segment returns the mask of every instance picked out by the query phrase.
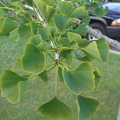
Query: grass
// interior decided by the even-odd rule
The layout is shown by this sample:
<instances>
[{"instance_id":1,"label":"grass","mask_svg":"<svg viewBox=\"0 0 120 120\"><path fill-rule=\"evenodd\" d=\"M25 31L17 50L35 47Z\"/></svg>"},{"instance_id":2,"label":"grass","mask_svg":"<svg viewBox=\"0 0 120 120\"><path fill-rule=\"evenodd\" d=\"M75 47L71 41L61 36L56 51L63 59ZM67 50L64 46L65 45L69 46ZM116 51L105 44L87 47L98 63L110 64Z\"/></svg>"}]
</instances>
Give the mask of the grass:
<instances>
[{"instance_id":1,"label":"grass","mask_svg":"<svg viewBox=\"0 0 120 120\"><path fill-rule=\"evenodd\" d=\"M49 76L49 82L47 83L44 82L39 79L37 78L39 77L34 77L29 80L29 83L26 90L23 95L20 102L18 104L14 105L13 105L9 103L5 99L0 96L0 119L3 120L48 120L50 119L43 116L37 111L39 107L40 106L54 97L54 72L50 72L52 73ZM120 87L120 55L110 54L108 63L105 65L103 65L96 61L92 62L93 66L98 66L101 71L102 79L101 85L100 86L98 90L91 94L94 98L95 97L101 101L101 104L97 111L90 119L91 120L116 120L118 111L118 108L120 100L120 91L119 93ZM21 57L23 52L23 48L28 41L26 40L21 40L17 42L14 41L5 37L4 38L0 38L0 76L4 71L4 69L11 69L12 65L15 60L16 57ZM67 88L61 83L60 83L58 87L59 97L63 102L67 104L67 105L73 112L73 116L71 120L77 120L77 106L76 99L75 95L71 94Z\"/></svg>"}]
</instances>

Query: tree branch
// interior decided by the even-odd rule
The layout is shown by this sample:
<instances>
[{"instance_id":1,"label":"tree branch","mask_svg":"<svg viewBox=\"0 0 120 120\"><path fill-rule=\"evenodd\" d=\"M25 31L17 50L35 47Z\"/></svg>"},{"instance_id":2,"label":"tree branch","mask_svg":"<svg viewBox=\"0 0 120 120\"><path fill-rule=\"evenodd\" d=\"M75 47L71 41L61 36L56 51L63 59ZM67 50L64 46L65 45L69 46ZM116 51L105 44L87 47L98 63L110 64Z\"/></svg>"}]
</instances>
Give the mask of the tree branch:
<instances>
[{"instance_id":1,"label":"tree branch","mask_svg":"<svg viewBox=\"0 0 120 120\"><path fill-rule=\"evenodd\" d=\"M105 38L107 42L110 46L115 48L120 51L120 42L119 42L116 40L110 38L106 36L101 33L97 33L96 30L95 30L89 26L87 26L88 30L88 33L99 39L100 38Z\"/></svg>"}]
</instances>

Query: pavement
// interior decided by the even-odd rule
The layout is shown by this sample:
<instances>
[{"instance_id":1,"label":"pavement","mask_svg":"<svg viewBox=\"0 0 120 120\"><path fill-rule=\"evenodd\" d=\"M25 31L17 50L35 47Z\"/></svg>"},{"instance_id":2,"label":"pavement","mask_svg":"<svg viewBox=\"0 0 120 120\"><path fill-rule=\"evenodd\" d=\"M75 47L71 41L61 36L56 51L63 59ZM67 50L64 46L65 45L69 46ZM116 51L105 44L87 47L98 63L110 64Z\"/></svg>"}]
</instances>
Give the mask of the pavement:
<instances>
[{"instance_id":1,"label":"pavement","mask_svg":"<svg viewBox=\"0 0 120 120\"><path fill-rule=\"evenodd\" d=\"M110 47L110 52L115 54L119 54L120 56L120 51L119 51L116 49L112 47Z\"/></svg>"}]
</instances>

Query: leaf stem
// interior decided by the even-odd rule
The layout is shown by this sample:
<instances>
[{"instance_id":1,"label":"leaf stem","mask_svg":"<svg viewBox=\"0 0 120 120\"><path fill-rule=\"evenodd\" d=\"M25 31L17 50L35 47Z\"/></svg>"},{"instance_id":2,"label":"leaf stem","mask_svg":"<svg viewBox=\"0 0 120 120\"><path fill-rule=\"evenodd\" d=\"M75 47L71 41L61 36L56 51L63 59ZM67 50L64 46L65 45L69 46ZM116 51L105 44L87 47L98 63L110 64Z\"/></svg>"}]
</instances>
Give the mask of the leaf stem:
<instances>
[{"instance_id":1,"label":"leaf stem","mask_svg":"<svg viewBox=\"0 0 120 120\"><path fill-rule=\"evenodd\" d=\"M48 72L52 70L56 65L56 63L53 67L46 71Z\"/></svg>"},{"instance_id":2,"label":"leaf stem","mask_svg":"<svg viewBox=\"0 0 120 120\"><path fill-rule=\"evenodd\" d=\"M57 84L58 72L58 64L56 67L55 80L55 95L57 98Z\"/></svg>"},{"instance_id":3,"label":"leaf stem","mask_svg":"<svg viewBox=\"0 0 120 120\"><path fill-rule=\"evenodd\" d=\"M14 9L6 7L0 7L0 8L5 9L11 10L14 11Z\"/></svg>"}]
</instances>

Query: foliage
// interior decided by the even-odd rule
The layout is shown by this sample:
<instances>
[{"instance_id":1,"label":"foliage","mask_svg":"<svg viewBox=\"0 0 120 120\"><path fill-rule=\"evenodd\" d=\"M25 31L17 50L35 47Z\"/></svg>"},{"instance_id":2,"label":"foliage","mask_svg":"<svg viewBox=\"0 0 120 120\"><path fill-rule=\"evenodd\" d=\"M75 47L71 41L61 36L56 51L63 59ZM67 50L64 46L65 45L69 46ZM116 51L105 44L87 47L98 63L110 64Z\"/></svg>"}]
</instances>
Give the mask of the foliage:
<instances>
[{"instance_id":1,"label":"foliage","mask_svg":"<svg viewBox=\"0 0 120 120\"><path fill-rule=\"evenodd\" d=\"M58 83L58 79L63 82L66 87L74 94L77 96L79 116L79 119L82 120L89 118L90 115L95 112L100 102L92 98L86 97L93 91L98 88L100 81L100 74L98 69L92 67L89 61L93 61L95 59L103 63L107 63L107 58L109 54L109 48L104 38L91 42L84 38L87 32L87 26L89 23L89 12L95 13L98 16L103 16L106 12L97 2L98 0L89 2L88 0L83 1L79 0L74 0L70 2L66 1L46 0L34 0L32 1L26 0L27 4L33 7L33 10L25 10L21 2L17 0L17 1L12 0L7 3L0 2L0 13L2 17L0 19L0 36L6 35L16 41L23 38L28 39L28 42L25 48L23 57L16 60L14 64L12 70L6 70L1 76L0 84L2 97L4 97L10 102L14 104L19 102L22 94L25 90L25 88L30 79L33 75L37 75L41 80L50 82L47 74L54 68L56 68L55 77L55 93L54 98L40 107L39 110L43 115L46 115L56 120L68 120L72 115L71 111L63 102L59 100L59 95L57 91ZM79 18L82 23L76 27L76 22ZM80 62L78 66L74 64L76 59ZM42 15L43 21L39 21L39 15ZM78 4L74 6L77 1L80 5L78 7Z\"/></svg>"}]
</instances>

